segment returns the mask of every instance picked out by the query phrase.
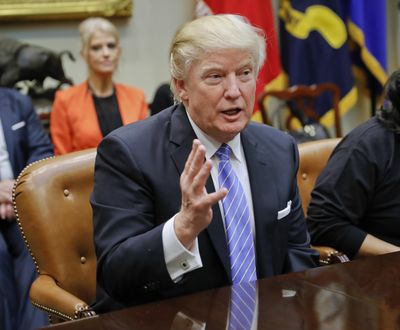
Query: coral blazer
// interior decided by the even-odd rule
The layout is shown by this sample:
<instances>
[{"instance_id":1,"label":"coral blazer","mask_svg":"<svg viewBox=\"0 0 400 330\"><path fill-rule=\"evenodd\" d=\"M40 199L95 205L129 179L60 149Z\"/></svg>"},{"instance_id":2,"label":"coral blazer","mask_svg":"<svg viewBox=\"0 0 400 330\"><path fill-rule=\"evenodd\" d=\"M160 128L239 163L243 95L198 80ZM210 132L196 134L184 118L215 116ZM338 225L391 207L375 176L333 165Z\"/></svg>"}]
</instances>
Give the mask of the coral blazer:
<instances>
[{"instance_id":1,"label":"coral blazer","mask_svg":"<svg viewBox=\"0 0 400 330\"><path fill-rule=\"evenodd\" d=\"M52 107L50 123L50 131L54 148L55 154L58 155L89 148L97 147L103 137L99 124L93 98L87 80L85 82L56 93L55 99ZM120 84L115 84L116 95L123 125L143 119L148 116L148 108L143 91L139 89Z\"/></svg>"}]
</instances>

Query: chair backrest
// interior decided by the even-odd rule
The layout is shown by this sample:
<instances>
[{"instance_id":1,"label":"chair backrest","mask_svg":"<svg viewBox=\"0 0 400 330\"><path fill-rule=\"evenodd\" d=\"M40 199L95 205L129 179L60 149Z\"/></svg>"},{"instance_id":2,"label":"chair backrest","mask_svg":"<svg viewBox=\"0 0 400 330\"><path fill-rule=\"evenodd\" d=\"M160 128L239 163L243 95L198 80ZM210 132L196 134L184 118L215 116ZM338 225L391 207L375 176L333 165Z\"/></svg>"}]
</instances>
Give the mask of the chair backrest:
<instances>
[{"instance_id":1,"label":"chair backrest","mask_svg":"<svg viewBox=\"0 0 400 330\"><path fill-rule=\"evenodd\" d=\"M93 185L94 164L96 153L94 148L61 156L57 156L36 162L26 167L19 176L14 187L14 203L17 219L27 245L30 251L40 275L50 276L59 287L84 301L89 303L94 300L96 288L96 259L93 240L92 213L89 198ZM51 306L47 310L51 310Z\"/></svg>"},{"instance_id":2,"label":"chair backrest","mask_svg":"<svg viewBox=\"0 0 400 330\"><path fill-rule=\"evenodd\" d=\"M315 122L320 123L320 116L316 111L316 103L318 98L323 95L330 93L331 104L334 114L334 121L336 137L342 137L342 132L339 109L340 93L340 89L335 83L322 83L309 86L303 85L297 85L284 90L275 90L265 91L259 96L258 103L262 118L263 124L272 125L268 113L268 105L267 98L272 97L277 98L286 102L291 102L300 113L299 114L311 119ZM289 114L286 121L285 129L290 129L292 121L295 117L293 114Z\"/></svg>"},{"instance_id":3,"label":"chair backrest","mask_svg":"<svg viewBox=\"0 0 400 330\"><path fill-rule=\"evenodd\" d=\"M339 138L334 138L330 139L325 139L302 143L298 145L300 159L300 163L297 177L297 181L302 202L303 211L306 216L307 210L311 197L311 193L314 187L317 178L326 165L329 158L333 150L341 139Z\"/></svg>"},{"instance_id":4,"label":"chair backrest","mask_svg":"<svg viewBox=\"0 0 400 330\"><path fill-rule=\"evenodd\" d=\"M334 138L330 139L324 139L298 144L300 159L300 163L297 177L297 181L302 202L302 207L305 215L307 215L308 206L311 199L311 193L315 185L316 180L326 165L333 150L341 140L340 138ZM343 253L331 247L325 246L317 246L313 245L312 247L320 253L320 265L327 265L349 261L349 258Z\"/></svg>"}]
</instances>

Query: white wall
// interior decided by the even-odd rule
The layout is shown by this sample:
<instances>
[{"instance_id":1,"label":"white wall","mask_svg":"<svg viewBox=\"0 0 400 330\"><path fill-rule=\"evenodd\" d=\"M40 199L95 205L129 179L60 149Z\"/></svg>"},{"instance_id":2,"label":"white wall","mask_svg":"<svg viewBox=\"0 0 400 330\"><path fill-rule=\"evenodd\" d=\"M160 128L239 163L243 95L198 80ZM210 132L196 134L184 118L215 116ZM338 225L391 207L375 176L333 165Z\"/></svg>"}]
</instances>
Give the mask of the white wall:
<instances>
[{"instance_id":1,"label":"white wall","mask_svg":"<svg viewBox=\"0 0 400 330\"><path fill-rule=\"evenodd\" d=\"M111 19L120 31L121 43L123 50L119 69L115 77L115 81L137 86L144 89L148 102L152 100L154 91L160 83L169 80L168 61L168 52L171 39L180 25L193 18L194 2L190 0L134 0L134 13L132 17L127 19ZM80 21L63 21L59 22L48 21L39 23L13 24L0 25L0 34L25 42L43 46L57 51L67 49L71 50L78 61L72 63L66 56L64 60L64 68L67 75L73 78L76 84L86 79L86 65L79 55L80 41L77 27Z\"/></svg>"}]
</instances>

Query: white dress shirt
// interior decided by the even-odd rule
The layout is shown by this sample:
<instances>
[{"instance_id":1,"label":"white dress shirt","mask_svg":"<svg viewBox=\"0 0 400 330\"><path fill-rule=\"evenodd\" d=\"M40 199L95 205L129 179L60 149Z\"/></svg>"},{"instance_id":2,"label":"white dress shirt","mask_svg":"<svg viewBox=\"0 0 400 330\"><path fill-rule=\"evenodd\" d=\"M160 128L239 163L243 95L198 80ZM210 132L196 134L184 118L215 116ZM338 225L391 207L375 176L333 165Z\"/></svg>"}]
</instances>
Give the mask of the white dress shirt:
<instances>
[{"instance_id":1,"label":"white dress shirt","mask_svg":"<svg viewBox=\"0 0 400 330\"><path fill-rule=\"evenodd\" d=\"M0 181L8 179L14 179L14 175L9 158L9 156L6 144L3 127L0 117Z\"/></svg>"}]
</instances>

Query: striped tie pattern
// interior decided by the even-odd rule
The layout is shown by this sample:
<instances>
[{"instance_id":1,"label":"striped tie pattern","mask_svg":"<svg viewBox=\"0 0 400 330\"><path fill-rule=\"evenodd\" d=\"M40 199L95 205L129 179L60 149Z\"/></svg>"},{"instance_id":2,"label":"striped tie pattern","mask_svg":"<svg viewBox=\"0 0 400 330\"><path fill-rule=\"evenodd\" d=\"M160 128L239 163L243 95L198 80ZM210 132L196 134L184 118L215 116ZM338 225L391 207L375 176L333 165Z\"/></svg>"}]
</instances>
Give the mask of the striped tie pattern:
<instances>
[{"instance_id":1,"label":"striped tie pattern","mask_svg":"<svg viewBox=\"0 0 400 330\"><path fill-rule=\"evenodd\" d=\"M244 330L251 329L255 309L256 301L256 282L248 282L232 286L231 297L230 313L228 330Z\"/></svg>"},{"instance_id":2,"label":"striped tie pattern","mask_svg":"<svg viewBox=\"0 0 400 330\"><path fill-rule=\"evenodd\" d=\"M232 284L253 281L257 280L256 279L255 253L250 221L250 213L249 209L242 185L233 170L230 160L231 148L227 145L223 143L216 153L219 158L218 178L220 186L228 188L228 194L222 201L225 217L225 224L229 251L229 255L231 267Z\"/></svg>"}]
</instances>

